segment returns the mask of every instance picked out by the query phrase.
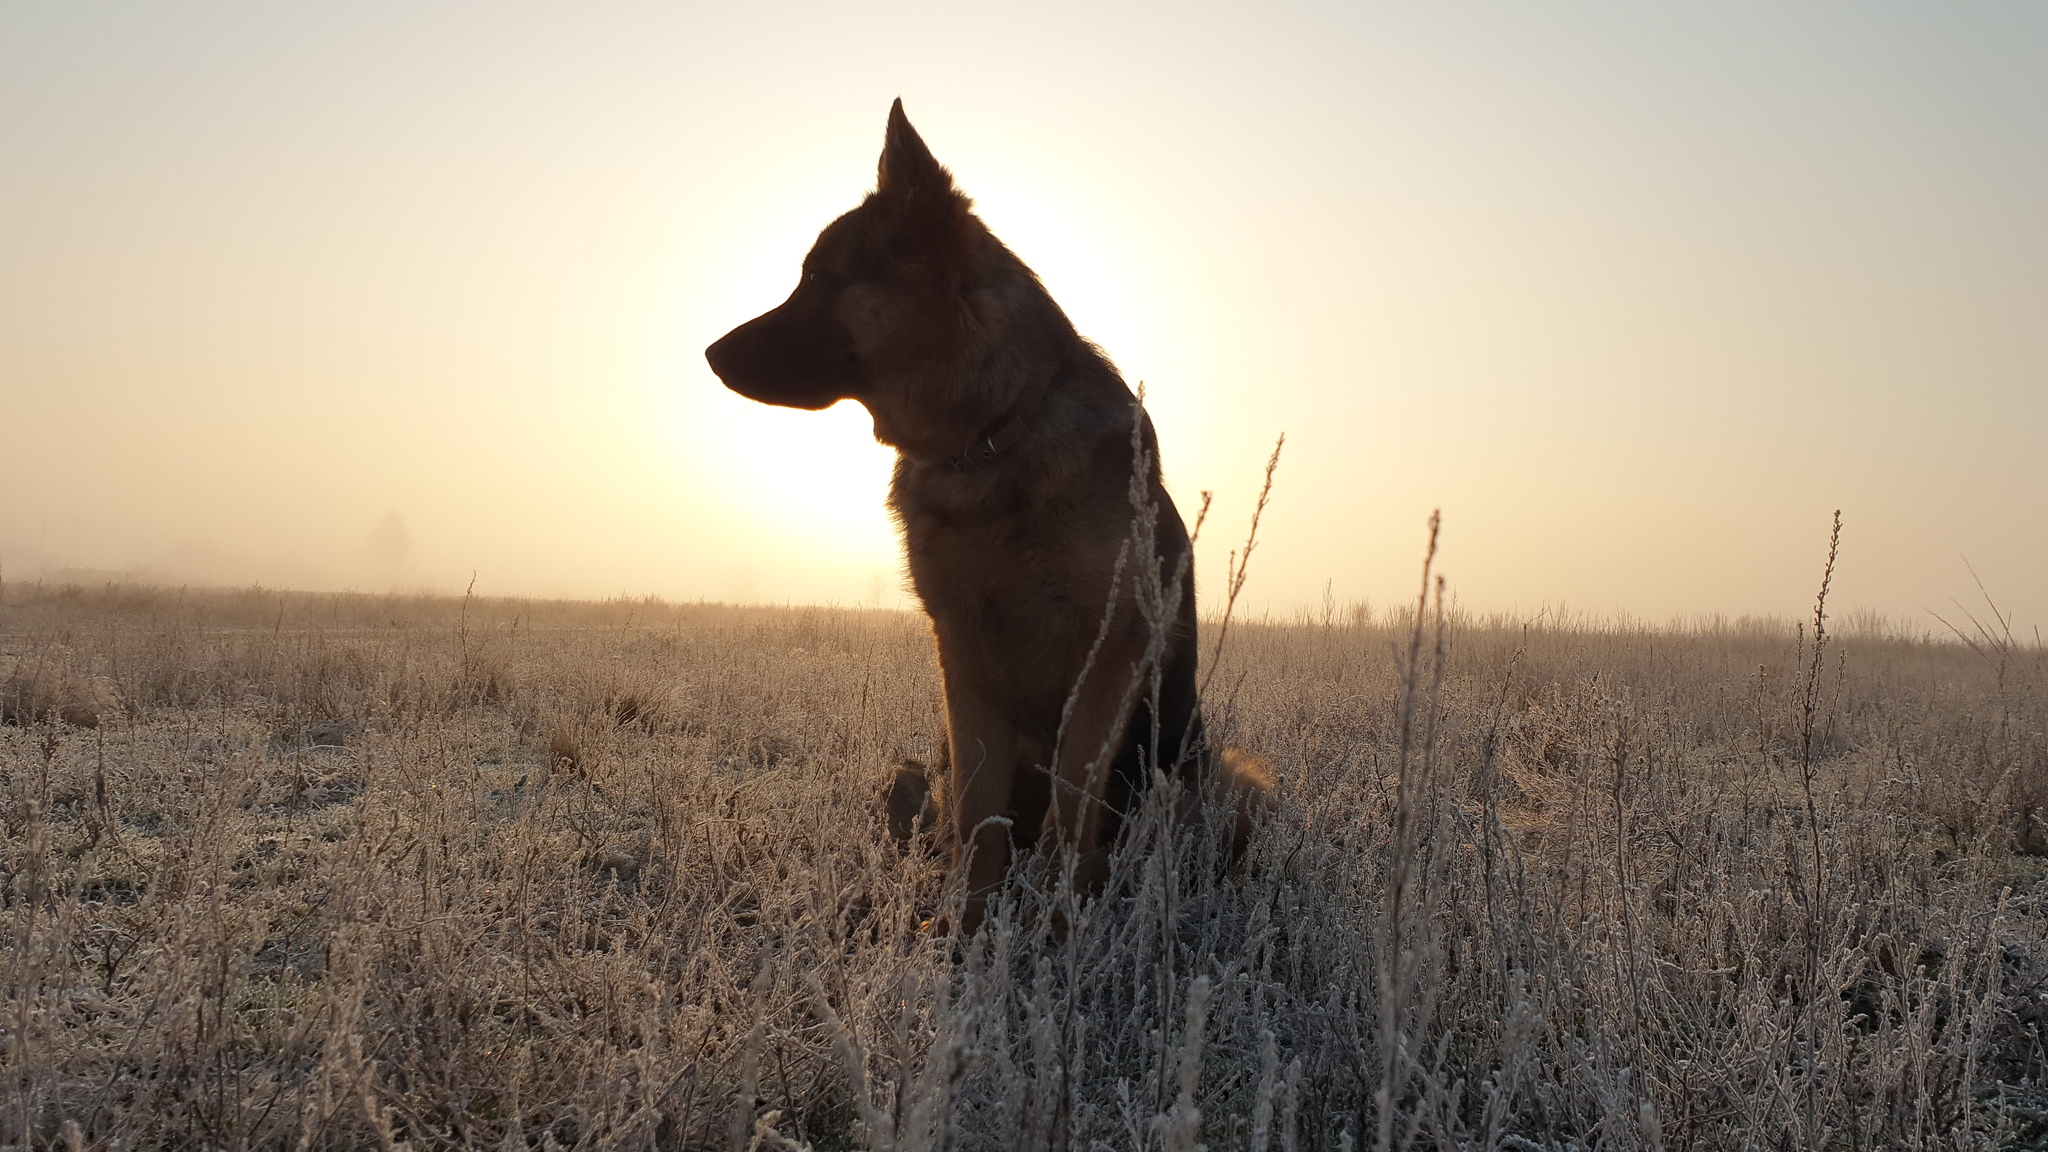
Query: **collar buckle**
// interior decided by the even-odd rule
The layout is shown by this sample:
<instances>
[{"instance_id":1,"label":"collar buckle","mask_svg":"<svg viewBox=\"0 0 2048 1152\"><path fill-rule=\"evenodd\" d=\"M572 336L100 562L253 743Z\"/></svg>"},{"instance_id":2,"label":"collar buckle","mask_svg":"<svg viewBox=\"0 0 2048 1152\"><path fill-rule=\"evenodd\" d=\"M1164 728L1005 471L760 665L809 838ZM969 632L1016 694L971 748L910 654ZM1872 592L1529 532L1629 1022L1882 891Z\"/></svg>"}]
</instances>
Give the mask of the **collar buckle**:
<instances>
[{"instance_id":1,"label":"collar buckle","mask_svg":"<svg viewBox=\"0 0 2048 1152\"><path fill-rule=\"evenodd\" d=\"M1003 452L1012 447L1022 439L1025 431L1023 423L1013 415L980 438L967 449L945 459L941 465L955 473L963 473L976 470L992 462Z\"/></svg>"}]
</instances>

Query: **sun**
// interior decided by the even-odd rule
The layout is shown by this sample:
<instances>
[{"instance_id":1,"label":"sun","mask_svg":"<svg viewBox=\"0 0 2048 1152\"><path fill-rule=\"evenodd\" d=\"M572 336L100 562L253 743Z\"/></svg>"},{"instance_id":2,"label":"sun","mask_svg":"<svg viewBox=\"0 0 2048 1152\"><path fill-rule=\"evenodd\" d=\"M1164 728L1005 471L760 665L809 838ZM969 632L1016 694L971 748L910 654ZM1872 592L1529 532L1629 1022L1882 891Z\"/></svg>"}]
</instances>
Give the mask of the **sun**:
<instances>
[{"instance_id":1,"label":"sun","mask_svg":"<svg viewBox=\"0 0 2048 1152\"><path fill-rule=\"evenodd\" d=\"M893 560L896 531L884 507L895 451L875 441L868 412L855 401L843 401L824 411L804 411L761 404L728 392L717 408L723 425L715 430L714 442L727 447L721 472L729 479L725 496L744 510L744 519L782 537L802 536L824 564L865 562L884 554Z\"/></svg>"},{"instance_id":2,"label":"sun","mask_svg":"<svg viewBox=\"0 0 2048 1152\"><path fill-rule=\"evenodd\" d=\"M676 349L670 441L692 461L692 484L731 527L727 547L758 552L776 551L820 575L838 572L864 589L877 571L900 572L900 545L885 503L895 451L875 441L868 411L852 400L819 412L775 408L729 393L705 365L701 348L734 326L779 305L795 285L803 257L824 225L858 204L872 178L872 141L778 156L722 202L697 206L722 221L716 232L700 234L678 284L682 319ZM1046 157L934 140L934 146L993 233L1034 269L1083 335L1111 352L1135 387L1159 342L1136 267L1143 263L1115 218L1115 203L1089 198L1103 193L1083 172L1065 171Z\"/></svg>"},{"instance_id":3,"label":"sun","mask_svg":"<svg viewBox=\"0 0 2048 1152\"><path fill-rule=\"evenodd\" d=\"M975 154L956 174L964 190L975 199L976 212L995 235L1033 269L1082 335L1107 351L1129 373L1151 362L1160 320L1139 269L1143 262L1133 244L1131 229L1119 226L1120 206L1082 174L1040 167L1000 153ZM1129 376L1134 387L1141 376Z\"/></svg>"}]
</instances>

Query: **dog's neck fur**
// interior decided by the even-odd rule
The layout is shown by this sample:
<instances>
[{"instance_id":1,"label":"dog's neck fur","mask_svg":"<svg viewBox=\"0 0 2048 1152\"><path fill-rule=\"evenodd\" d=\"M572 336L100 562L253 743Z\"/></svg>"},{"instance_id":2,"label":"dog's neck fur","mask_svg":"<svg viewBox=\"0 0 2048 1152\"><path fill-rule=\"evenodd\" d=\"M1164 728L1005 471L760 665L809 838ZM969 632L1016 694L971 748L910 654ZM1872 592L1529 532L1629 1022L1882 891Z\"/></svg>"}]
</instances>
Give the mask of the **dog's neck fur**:
<instances>
[{"instance_id":1,"label":"dog's neck fur","mask_svg":"<svg viewBox=\"0 0 2048 1152\"><path fill-rule=\"evenodd\" d=\"M1058 446L1085 451L1109 428L1127 428L1132 395L1106 357L1080 335L1031 270L991 233L901 114L900 103L893 110L875 191L856 212L879 215L877 231L890 237L907 272L894 287L926 321L913 345L919 353L911 363L883 353L869 367L880 375L854 396L870 410L876 439L897 448L904 463L916 469L956 471L946 464L1012 418L1026 426L1017 446L1000 463L1004 469Z\"/></svg>"},{"instance_id":2,"label":"dog's neck fur","mask_svg":"<svg viewBox=\"0 0 2048 1152\"><path fill-rule=\"evenodd\" d=\"M877 398L861 398L871 413L877 440L895 447L908 465L937 472L969 472L1009 466L1011 462L1044 458L1048 452L1087 450L1104 432L1127 427L1132 396L1117 371L1097 347L1084 340L1032 272L974 220L981 241L998 250L1000 273L959 301L958 345L951 354L919 366L908 386L883 390ZM955 468L955 460L1013 420L1019 427L1015 443L980 469Z\"/></svg>"}]
</instances>

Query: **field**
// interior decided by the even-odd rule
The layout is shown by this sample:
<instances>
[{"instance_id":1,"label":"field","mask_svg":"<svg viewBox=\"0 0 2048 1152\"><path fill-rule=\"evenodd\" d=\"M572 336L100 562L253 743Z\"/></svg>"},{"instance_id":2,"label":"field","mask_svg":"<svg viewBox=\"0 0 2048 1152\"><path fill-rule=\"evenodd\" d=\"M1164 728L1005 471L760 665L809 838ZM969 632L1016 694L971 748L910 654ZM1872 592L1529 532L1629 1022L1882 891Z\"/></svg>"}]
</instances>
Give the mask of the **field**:
<instances>
[{"instance_id":1,"label":"field","mask_svg":"<svg viewBox=\"0 0 2048 1152\"><path fill-rule=\"evenodd\" d=\"M1214 845L1176 835L1164 793L1133 826L1110 891L1087 903L1063 885L1058 859L1026 866L980 936L959 941L932 927L952 898L940 860L890 841L875 799L898 760L929 757L940 724L930 640L920 617L869 611L12 585L0 590L0 900L4 902L0 1145L81 1148L611 1148L1616 1149L2040 1147L2048 1126L2048 654L1991 626L1942 640L1863 620L1816 646L1812 619L1661 627L1361 610L1232 625L1207 694L1222 738L1267 752L1279 772L1278 806L1235 872L1214 867Z\"/></svg>"}]
</instances>

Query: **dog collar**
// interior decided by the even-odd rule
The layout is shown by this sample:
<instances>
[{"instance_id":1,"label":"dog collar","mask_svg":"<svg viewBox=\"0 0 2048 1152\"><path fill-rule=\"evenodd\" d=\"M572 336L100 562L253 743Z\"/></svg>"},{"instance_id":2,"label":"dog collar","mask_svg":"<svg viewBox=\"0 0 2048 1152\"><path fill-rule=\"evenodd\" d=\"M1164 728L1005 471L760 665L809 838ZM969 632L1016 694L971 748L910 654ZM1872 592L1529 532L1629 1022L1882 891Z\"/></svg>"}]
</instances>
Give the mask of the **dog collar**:
<instances>
[{"instance_id":1,"label":"dog collar","mask_svg":"<svg viewBox=\"0 0 2048 1152\"><path fill-rule=\"evenodd\" d=\"M1013 415L980 438L970 447L943 460L940 465L947 470L958 473L973 471L988 464L1003 452L1016 445L1023 437L1026 430L1022 421Z\"/></svg>"}]
</instances>

